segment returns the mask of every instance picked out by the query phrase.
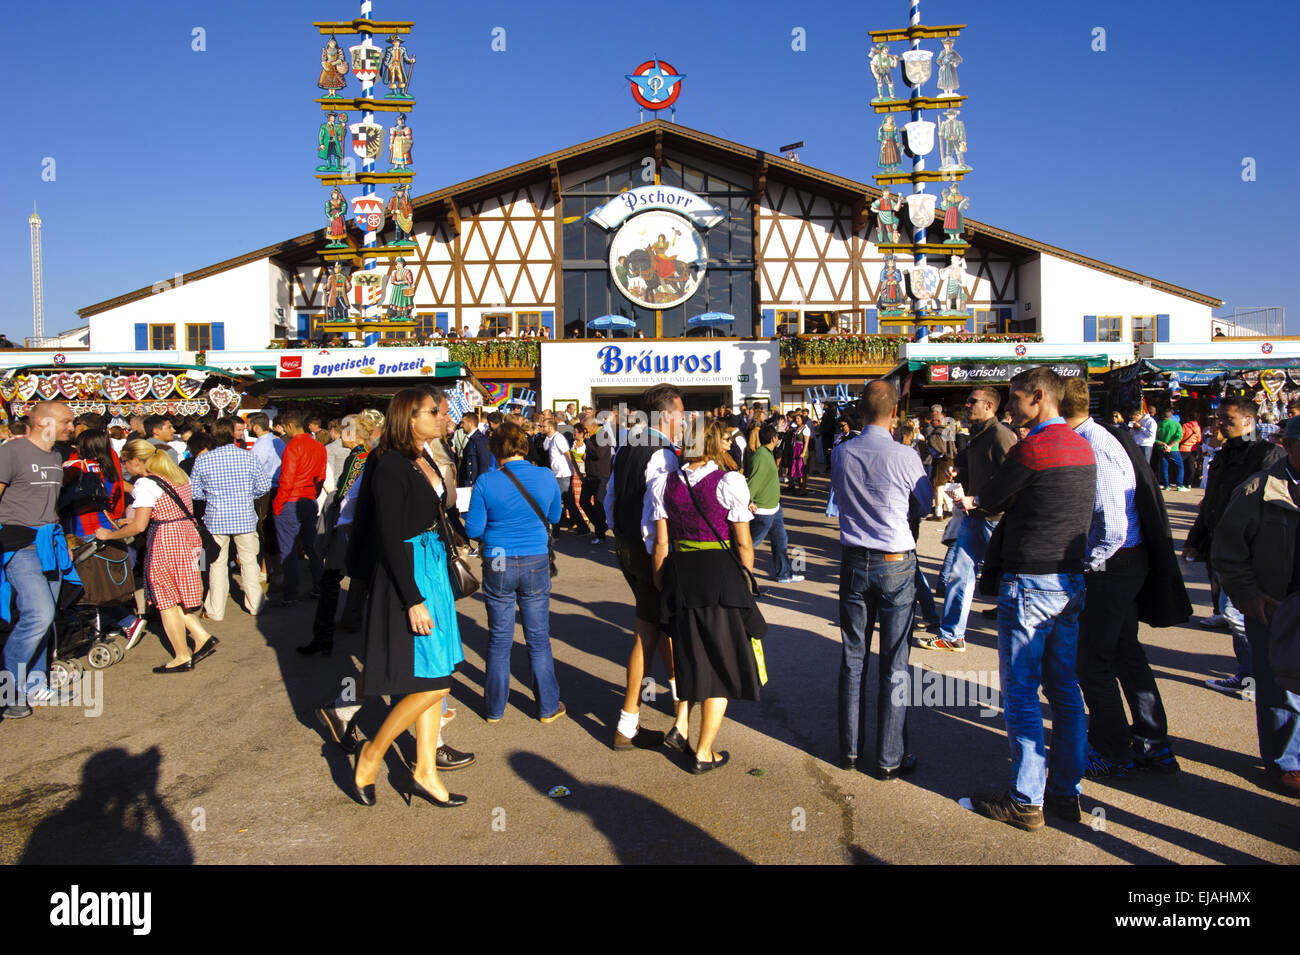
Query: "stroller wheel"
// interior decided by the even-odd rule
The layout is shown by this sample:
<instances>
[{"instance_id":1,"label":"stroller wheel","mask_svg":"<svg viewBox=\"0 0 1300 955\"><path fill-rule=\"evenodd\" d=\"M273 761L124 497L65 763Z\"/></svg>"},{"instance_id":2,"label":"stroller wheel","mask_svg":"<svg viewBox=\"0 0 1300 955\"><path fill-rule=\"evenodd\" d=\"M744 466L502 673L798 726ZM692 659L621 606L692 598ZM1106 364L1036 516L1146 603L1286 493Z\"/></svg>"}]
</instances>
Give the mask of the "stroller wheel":
<instances>
[{"instance_id":1,"label":"stroller wheel","mask_svg":"<svg viewBox=\"0 0 1300 955\"><path fill-rule=\"evenodd\" d=\"M93 669L104 669L110 666L116 661L113 653L111 644L101 640L93 643L87 654L87 662Z\"/></svg>"},{"instance_id":2,"label":"stroller wheel","mask_svg":"<svg viewBox=\"0 0 1300 955\"><path fill-rule=\"evenodd\" d=\"M125 641L120 637L116 635L105 641L111 652L113 657L113 663L121 662L125 655Z\"/></svg>"},{"instance_id":3,"label":"stroller wheel","mask_svg":"<svg viewBox=\"0 0 1300 955\"><path fill-rule=\"evenodd\" d=\"M58 690L70 685L80 677L81 673L80 668L68 661L56 660L50 662L47 671L47 684L51 690Z\"/></svg>"}]
</instances>

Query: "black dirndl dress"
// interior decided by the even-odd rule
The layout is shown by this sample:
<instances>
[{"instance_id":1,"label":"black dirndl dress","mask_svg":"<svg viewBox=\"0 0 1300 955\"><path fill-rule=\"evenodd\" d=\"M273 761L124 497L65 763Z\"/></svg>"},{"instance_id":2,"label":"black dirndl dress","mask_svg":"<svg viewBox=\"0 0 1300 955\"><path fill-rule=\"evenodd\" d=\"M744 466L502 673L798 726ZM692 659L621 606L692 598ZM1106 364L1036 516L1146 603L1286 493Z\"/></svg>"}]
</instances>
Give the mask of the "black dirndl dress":
<instances>
[{"instance_id":1,"label":"black dirndl dress","mask_svg":"<svg viewBox=\"0 0 1300 955\"><path fill-rule=\"evenodd\" d=\"M672 550L665 561L660 619L672 642L678 699L696 703L713 697L758 701L762 682L752 639L763 639L768 629L736 557L724 549Z\"/></svg>"}]
</instances>

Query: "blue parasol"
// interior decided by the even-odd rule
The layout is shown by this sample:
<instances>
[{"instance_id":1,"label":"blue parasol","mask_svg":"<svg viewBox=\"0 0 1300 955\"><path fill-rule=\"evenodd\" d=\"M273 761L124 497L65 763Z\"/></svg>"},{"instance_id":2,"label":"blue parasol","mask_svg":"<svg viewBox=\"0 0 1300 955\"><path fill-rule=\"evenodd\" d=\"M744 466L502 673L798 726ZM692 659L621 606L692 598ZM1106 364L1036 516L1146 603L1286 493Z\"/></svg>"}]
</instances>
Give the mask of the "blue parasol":
<instances>
[{"instance_id":1,"label":"blue parasol","mask_svg":"<svg viewBox=\"0 0 1300 955\"><path fill-rule=\"evenodd\" d=\"M707 312L688 318L687 325L697 327L709 327L711 337L713 326L735 323L735 316L729 313L717 312Z\"/></svg>"},{"instance_id":2,"label":"blue parasol","mask_svg":"<svg viewBox=\"0 0 1300 955\"><path fill-rule=\"evenodd\" d=\"M636 322L624 316L611 314L592 319L586 323L587 328L600 330L631 329L636 327Z\"/></svg>"}]
</instances>

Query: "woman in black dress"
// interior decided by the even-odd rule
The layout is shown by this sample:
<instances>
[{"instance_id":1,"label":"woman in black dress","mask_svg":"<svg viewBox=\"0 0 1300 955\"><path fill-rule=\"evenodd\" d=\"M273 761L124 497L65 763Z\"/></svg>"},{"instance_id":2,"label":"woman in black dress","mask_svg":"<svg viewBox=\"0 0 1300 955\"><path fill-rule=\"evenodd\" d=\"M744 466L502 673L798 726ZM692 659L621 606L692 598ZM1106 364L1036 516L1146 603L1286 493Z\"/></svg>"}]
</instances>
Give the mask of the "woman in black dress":
<instances>
[{"instance_id":1,"label":"woman in black dress","mask_svg":"<svg viewBox=\"0 0 1300 955\"><path fill-rule=\"evenodd\" d=\"M685 450L681 469L655 480L648 489L656 522L656 540L652 560L656 584L661 588L662 623L671 638L678 699L701 706L700 736L686 768L697 774L725 765L729 754L712 750L729 699L758 700L760 687L767 679L759 642L767 630L752 593L753 547L749 528L751 500L747 483L726 451L723 425L712 420L695 431ZM679 743L689 752L688 707L682 707L665 743Z\"/></svg>"},{"instance_id":2,"label":"woman in black dress","mask_svg":"<svg viewBox=\"0 0 1300 955\"><path fill-rule=\"evenodd\" d=\"M358 749L354 777L357 799L367 806L375 803L374 779L388 749L402 732L414 725L418 751L410 793L443 808L464 805L466 797L448 792L439 780L435 763L441 706L450 688L452 671L463 658L444 545L437 531L443 488L439 474L421 454L425 443L442 439L451 421L445 396L422 389L403 389L391 401L367 490L372 502L378 548L367 613L362 692L366 695L401 696L372 740Z\"/></svg>"}]
</instances>

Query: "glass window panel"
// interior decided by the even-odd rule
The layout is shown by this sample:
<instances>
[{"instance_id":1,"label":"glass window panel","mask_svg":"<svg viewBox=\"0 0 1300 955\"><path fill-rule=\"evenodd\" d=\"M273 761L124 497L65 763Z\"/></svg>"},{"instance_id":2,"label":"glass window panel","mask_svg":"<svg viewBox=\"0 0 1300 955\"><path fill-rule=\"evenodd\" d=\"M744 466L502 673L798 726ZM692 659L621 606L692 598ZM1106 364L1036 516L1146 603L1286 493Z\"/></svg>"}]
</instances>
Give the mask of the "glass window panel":
<instances>
[{"instance_id":1,"label":"glass window panel","mask_svg":"<svg viewBox=\"0 0 1300 955\"><path fill-rule=\"evenodd\" d=\"M1132 336L1132 342L1154 342L1154 335L1155 321L1154 316L1133 316L1131 320Z\"/></svg>"}]
</instances>

